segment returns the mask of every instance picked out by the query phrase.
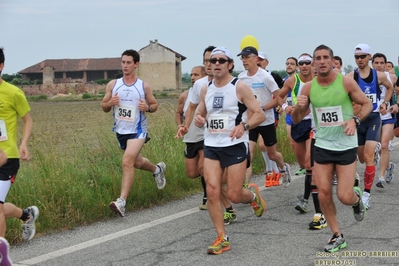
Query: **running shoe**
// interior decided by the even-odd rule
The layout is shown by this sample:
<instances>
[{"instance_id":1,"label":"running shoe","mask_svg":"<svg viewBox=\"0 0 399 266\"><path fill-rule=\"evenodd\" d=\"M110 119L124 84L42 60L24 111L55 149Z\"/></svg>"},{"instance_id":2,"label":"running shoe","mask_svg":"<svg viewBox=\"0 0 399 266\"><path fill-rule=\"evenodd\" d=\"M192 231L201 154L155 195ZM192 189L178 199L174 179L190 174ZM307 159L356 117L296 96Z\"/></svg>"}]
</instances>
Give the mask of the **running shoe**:
<instances>
[{"instance_id":1,"label":"running shoe","mask_svg":"<svg viewBox=\"0 0 399 266\"><path fill-rule=\"evenodd\" d=\"M9 256L9 244L8 242L5 238L1 237L0 238L0 252L1 260L0 265L3 266L11 266L12 264L12 262Z\"/></svg>"},{"instance_id":2,"label":"running shoe","mask_svg":"<svg viewBox=\"0 0 399 266\"><path fill-rule=\"evenodd\" d=\"M224 218L223 216L224 221L224 225L228 225L233 222L237 221L236 211L235 213L234 209L232 212L228 211L224 212Z\"/></svg>"},{"instance_id":3,"label":"running shoe","mask_svg":"<svg viewBox=\"0 0 399 266\"><path fill-rule=\"evenodd\" d=\"M327 221L325 219L324 215L320 213L315 213L312 222L309 223L309 229L312 230L319 230L323 228L327 227Z\"/></svg>"},{"instance_id":4,"label":"running shoe","mask_svg":"<svg viewBox=\"0 0 399 266\"><path fill-rule=\"evenodd\" d=\"M381 178L379 178L376 184L376 186L380 188L384 188L385 186L385 181L383 177Z\"/></svg>"},{"instance_id":5,"label":"running shoe","mask_svg":"<svg viewBox=\"0 0 399 266\"><path fill-rule=\"evenodd\" d=\"M341 236L339 236L335 233L331 239L329 240L328 244L324 247L324 251L326 252L330 252L330 253L339 251L339 250L347 247L347 244L345 239L341 233Z\"/></svg>"},{"instance_id":6,"label":"running shoe","mask_svg":"<svg viewBox=\"0 0 399 266\"><path fill-rule=\"evenodd\" d=\"M274 182L275 176L276 175L274 171L272 172L268 172L266 173L264 186L266 187L270 187L273 186Z\"/></svg>"},{"instance_id":7,"label":"running shoe","mask_svg":"<svg viewBox=\"0 0 399 266\"><path fill-rule=\"evenodd\" d=\"M208 254L215 255L221 254L222 252L230 250L230 242L228 236L219 235L216 239L211 246L208 247L207 252Z\"/></svg>"},{"instance_id":8,"label":"running shoe","mask_svg":"<svg viewBox=\"0 0 399 266\"><path fill-rule=\"evenodd\" d=\"M297 176L306 174L306 169L300 168L295 174L296 176L297 174Z\"/></svg>"},{"instance_id":9,"label":"running shoe","mask_svg":"<svg viewBox=\"0 0 399 266\"><path fill-rule=\"evenodd\" d=\"M257 217L260 217L265 213L266 209L266 203L262 197L260 195L259 189L257 185L253 183L251 183L248 185L250 190L256 195L255 198L250 204L253 209L254 213Z\"/></svg>"},{"instance_id":10,"label":"running shoe","mask_svg":"<svg viewBox=\"0 0 399 266\"><path fill-rule=\"evenodd\" d=\"M22 227L22 238L27 241L31 240L34 237L35 233L35 222L37 219L39 215L39 209L35 206L31 206L26 209L26 210L29 214L29 219L23 222Z\"/></svg>"},{"instance_id":11,"label":"running shoe","mask_svg":"<svg viewBox=\"0 0 399 266\"><path fill-rule=\"evenodd\" d=\"M333 185L337 185L337 183L338 183L336 174L334 174L332 183Z\"/></svg>"},{"instance_id":12,"label":"running shoe","mask_svg":"<svg viewBox=\"0 0 399 266\"><path fill-rule=\"evenodd\" d=\"M157 164L157 167L159 167L160 171L158 174L153 174L154 177L156 181L158 189L160 190L164 188L166 184L165 174L166 166L164 162L161 162Z\"/></svg>"},{"instance_id":13,"label":"running shoe","mask_svg":"<svg viewBox=\"0 0 399 266\"><path fill-rule=\"evenodd\" d=\"M273 186L278 186L280 185L281 173L279 172L275 174L275 177L273 181Z\"/></svg>"},{"instance_id":14,"label":"running shoe","mask_svg":"<svg viewBox=\"0 0 399 266\"><path fill-rule=\"evenodd\" d=\"M365 191L364 190L362 197L362 201L365 206L365 207L367 211L370 207L370 197L371 197L370 193L369 193Z\"/></svg>"},{"instance_id":15,"label":"running shoe","mask_svg":"<svg viewBox=\"0 0 399 266\"><path fill-rule=\"evenodd\" d=\"M377 146L375 150L374 163L375 167L376 166L379 164L380 158L381 143L379 142L378 141Z\"/></svg>"},{"instance_id":16,"label":"running shoe","mask_svg":"<svg viewBox=\"0 0 399 266\"><path fill-rule=\"evenodd\" d=\"M358 187L354 187L353 189L359 198L359 200L357 204L353 205L352 206L354 212L354 216L357 222L358 220L359 222L363 220L365 216L366 210L367 209L362 199L362 190ZM364 197L364 193L370 194L366 192L364 192L363 195Z\"/></svg>"},{"instance_id":17,"label":"running shoe","mask_svg":"<svg viewBox=\"0 0 399 266\"><path fill-rule=\"evenodd\" d=\"M208 210L207 202L207 198L205 196L203 199L203 203L199 205L199 209L202 210Z\"/></svg>"},{"instance_id":18,"label":"running shoe","mask_svg":"<svg viewBox=\"0 0 399 266\"><path fill-rule=\"evenodd\" d=\"M391 182L394 176L393 175L393 171L395 167L395 163L391 162L390 162L389 166L386 170L386 182L389 183Z\"/></svg>"},{"instance_id":19,"label":"running shoe","mask_svg":"<svg viewBox=\"0 0 399 266\"><path fill-rule=\"evenodd\" d=\"M390 140L388 145L388 149L389 151L393 151L393 144L392 140Z\"/></svg>"},{"instance_id":20,"label":"running shoe","mask_svg":"<svg viewBox=\"0 0 399 266\"><path fill-rule=\"evenodd\" d=\"M295 209L302 213L306 213L308 210L308 200L304 199L305 198L301 195L298 196L299 201L297 205L296 204Z\"/></svg>"},{"instance_id":21,"label":"running shoe","mask_svg":"<svg viewBox=\"0 0 399 266\"><path fill-rule=\"evenodd\" d=\"M111 202L109 206L111 210L117 214L118 214L123 217L124 217L125 213L125 208L126 202L123 198L119 198L115 201Z\"/></svg>"},{"instance_id":22,"label":"running shoe","mask_svg":"<svg viewBox=\"0 0 399 266\"><path fill-rule=\"evenodd\" d=\"M291 179L290 168L289 164L285 163L284 162L284 166L285 172L282 173L282 183L285 188L289 186L291 182Z\"/></svg>"}]
</instances>

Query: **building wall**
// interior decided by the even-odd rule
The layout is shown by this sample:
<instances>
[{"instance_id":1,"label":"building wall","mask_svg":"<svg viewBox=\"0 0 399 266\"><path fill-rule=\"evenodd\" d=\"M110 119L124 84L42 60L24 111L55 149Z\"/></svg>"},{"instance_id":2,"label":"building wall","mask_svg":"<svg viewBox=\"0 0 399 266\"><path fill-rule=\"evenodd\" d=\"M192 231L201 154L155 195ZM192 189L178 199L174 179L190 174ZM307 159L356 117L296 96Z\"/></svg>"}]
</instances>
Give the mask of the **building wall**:
<instances>
[{"instance_id":1,"label":"building wall","mask_svg":"<svg viewBox=\"0 0 399 266\"><path fill-rule=\"evenodd\" d=\"M54 69L50 66L45 66L42 71L43 71L43 84L53 84L54 76Z\"/></svg>"},{"instance_id":2,"label":"building wall","mask_svg":"<svg viewBox=\"0 0 399 266\"><path fill-rule=\"evenodd\" d=\"M150 84L152 90L157 91L161 91L167 89L176 89L179 87L176 81L176 57L174 53L166 49L158 44L157 40L153 41L150 41L150 45L146 47L139 52L140 56L140 64L137 70L137 74L139 78L145 81Z\"/></svg>"}]
</instances>

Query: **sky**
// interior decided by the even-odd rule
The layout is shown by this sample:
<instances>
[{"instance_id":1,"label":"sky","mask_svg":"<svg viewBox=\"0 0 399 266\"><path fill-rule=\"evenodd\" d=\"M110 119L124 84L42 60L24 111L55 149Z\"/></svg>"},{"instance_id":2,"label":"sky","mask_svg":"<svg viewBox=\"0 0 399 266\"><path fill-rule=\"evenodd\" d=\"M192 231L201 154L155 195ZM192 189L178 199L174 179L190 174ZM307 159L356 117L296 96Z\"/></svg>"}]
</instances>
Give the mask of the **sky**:
<instances>
[{"instance_id":1,"label":"sky","mask_svg":"<svg viewBox=\"0 0 399 266\"><path fill-rule=\"evenodd\" d=\"M0 0L0 47L4 48L6 60L3 74L13 74L46 59L71 59L119 57L124 50L131 49L139 50L149 44L150 40L157 39L159 43L186 57L182 64L183 73L190 72L192 67L202 64L202 52L209 45L227 47L235 57L240 51L240 42L246 35L252 35L258 40L259 50L268 54L270 70L284 70L286 58L292 56L297 57L303 52L312 53L319 44L324 44L333 49L335 55L341 56L345 65L355 66L353 51L358 43L370 44L372 53L381 52L397 66L399 53L399 0L334 0L330 1L318 0L253 0L249 1L229 0L95 0ZM238 56L235 60L235 70L244 70Z\"/></svg>"}]
</instances>

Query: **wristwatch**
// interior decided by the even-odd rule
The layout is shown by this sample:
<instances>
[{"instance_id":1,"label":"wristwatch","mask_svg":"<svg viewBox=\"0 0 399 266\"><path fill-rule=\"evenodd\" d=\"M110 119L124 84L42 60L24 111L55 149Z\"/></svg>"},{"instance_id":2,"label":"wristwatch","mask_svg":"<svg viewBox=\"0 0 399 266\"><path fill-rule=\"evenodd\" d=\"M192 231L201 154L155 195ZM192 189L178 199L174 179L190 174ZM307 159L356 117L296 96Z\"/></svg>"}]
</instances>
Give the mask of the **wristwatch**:
<instances>
[{"instance_id":1,"label":"wristwatch","mask_svg":"<svg viewBox=\"0 0 399 266\"><path fill-rule=\"evenodd\" d=\"M250 127L248 123L244 123L243 126L244 124L244 129L245 131L249 130Z\"/></svg>"},{"instance_id":2,"label":"wristwatch","mask_svg":"<svg viewBox=\"0 0 399 266\"><path fill-rule=\"evenodd\" d=\"M351 117L353 118L356 124L356 126L359 126L361 122L359 117L355 116Z\"/></svg>"}]
</instances>

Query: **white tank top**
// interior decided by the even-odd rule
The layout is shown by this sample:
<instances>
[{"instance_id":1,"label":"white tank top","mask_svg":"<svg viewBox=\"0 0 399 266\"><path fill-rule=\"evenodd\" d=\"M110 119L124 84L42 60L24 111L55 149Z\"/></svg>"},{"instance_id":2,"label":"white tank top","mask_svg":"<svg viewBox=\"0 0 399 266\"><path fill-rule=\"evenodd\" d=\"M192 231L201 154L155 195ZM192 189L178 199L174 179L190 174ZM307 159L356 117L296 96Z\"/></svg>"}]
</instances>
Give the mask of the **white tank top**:
<instances>
[{"instance_id":1,"label":"white tank top","mask_svg":"<svg viewBox=\"0 0 399 266\"><path fill-rule=\"evenodd\" d=\"M379 85L379 87L381 91L380 97L380 101L379 106L384 102L385 96L387 90L385 86L383 85ZM389 110L389 106L387 112L385 115L383 115L380 113L381 120L385 120L392 119L392 115L390 111ZM384 72L388 79L391 84L392 84L392 79L391 81L390 73L388 72Z\"/></svg>"},{"instance_id":2,"label":"white tank top","mask_svg":"<svg viewBox=\"0 0 399 266\"><path fill-rule=\"evenodd\" d=\"M189 130L187 134L185 134L183 138L183 142L188 143L196 143L203 140L204 138L204 128L200 128L196 126L195 126L194 122L197 112L197 108L195 112L190 127L189 125ZM185 116L190 102L189 100L190 94L193 94L193 88L189 88L186 99L184 104L183 111L183 116Z\"/></svg>"},{"instance_id":3,"label":"white tank top","mask_svg":"<svg viewBox=\"0 0 399 266\"><path fill-rule=\"evenodd\" d=\"M237 125L246 120L246 107L242 102L238 100L236 93L236 77L230 83L220 88L215 86L211 80L205 96L205 103L207 112L207 116L206 118L207 122L204 134L204 143L206 146L217 147L225 147L232 146L236 144L244 142L248 143L249 141L248 131L245 131L243 136L241 138L232 140L229 136L232 129Z\"/></svg>"},{"instance_id":4,"label":"white tank top","mask_svg":"<svg viewBox=\"0 0 399 266\"><path fill-rule=\"evenodd\" d=\"M121 79L117 79L113 89L112 90L112 97L117 93L120 99L120 105L113 108L114 122L114 126L112 130L120 134L148 133L147 119L144 112L139 111L138 106L140 102L140 99L145 101L145 97L144 82L138 78L134 84L129 86L125 84L123 78L119 78Z\"/></svg>"}]
</instances>

